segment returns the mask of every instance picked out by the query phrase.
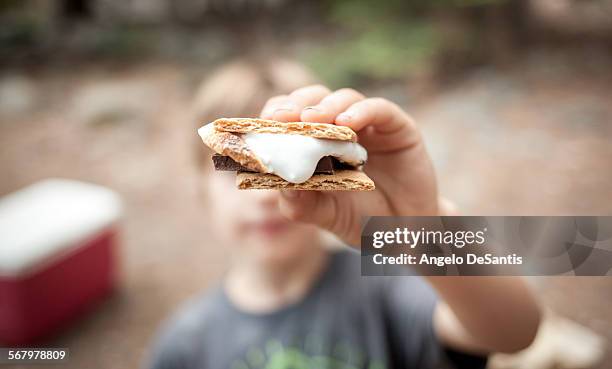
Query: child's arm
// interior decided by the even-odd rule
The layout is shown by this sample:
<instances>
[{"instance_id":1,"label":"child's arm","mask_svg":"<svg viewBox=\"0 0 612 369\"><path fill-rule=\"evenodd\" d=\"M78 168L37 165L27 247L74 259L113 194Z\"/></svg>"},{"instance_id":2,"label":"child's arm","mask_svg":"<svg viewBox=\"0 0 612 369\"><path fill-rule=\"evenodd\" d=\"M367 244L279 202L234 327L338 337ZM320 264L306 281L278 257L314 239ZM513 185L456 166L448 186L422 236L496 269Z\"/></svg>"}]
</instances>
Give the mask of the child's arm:
<instances>
[{"instance_id":1,"label":"child's arm","mask_svg":"<svg viewBox=\"0 0 612 369\"><path fill-rule=\"evenodd\" d=\"M528 288L520 277L428 277L429 281L438 292L443 301L437 305L434 317L435 329L441 341L454 348L475 353L500 352L511 353L524 349L530 345L537 332L540 320L540 311Z\"/></svg>"},{"instance_id":2,"label":"child's arm","mask_svg":"<svg viewBox=\"0 0 612 369\"><path fill-rule=\"evenodd\" d=\"M358 245L360 238L360 220L362 215L435 215L446 214L447 204L439 199L434 171L417 127L411 117L395 104L382 98L367 98L353 89L343 89L333 92L322 86L310 86L295 91L291 94L270 99L261 112L261 118L282 121L301 121L331 123L348 126L358 133L360 142L368 151L369 156L366 171L376 184L376 191L358 193L306 191L284 191L279 204L282 212L290 219L316 224L331 231L352 245ZM432 277L428 279L446 302L439 305L435 314L436 333L446 344L458 349L482 352L496 351L507 352L516 351L529 345L535 336L539 322L539 308L521 278L501 277Z\"/></svg>"}]
</instances>

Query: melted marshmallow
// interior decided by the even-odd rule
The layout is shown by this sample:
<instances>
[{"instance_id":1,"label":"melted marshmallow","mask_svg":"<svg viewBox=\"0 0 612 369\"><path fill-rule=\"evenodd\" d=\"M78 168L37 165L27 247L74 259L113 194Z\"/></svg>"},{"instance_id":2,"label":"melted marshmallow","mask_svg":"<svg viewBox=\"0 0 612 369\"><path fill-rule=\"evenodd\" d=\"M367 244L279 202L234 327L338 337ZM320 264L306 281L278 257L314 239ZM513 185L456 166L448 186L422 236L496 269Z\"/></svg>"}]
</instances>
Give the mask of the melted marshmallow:
<instances>
[{"instance_id":1,"label":"melted marshmallow","mask_svg":"<svg viewBox=\"0 0 612 369\"><path fill-rule=\"evenodd\" d=\"M242 136L248 146L258 157L272 173L277 175L287 181L294 183L302 183L309 179L313 174L320 159L325 156L333 156L344 162L351 164L362 163L367 160L367 152L360 144L352 142L313 138L308 136L288 134L256 133L247 133Z\"/></svg>"}]
</instances>

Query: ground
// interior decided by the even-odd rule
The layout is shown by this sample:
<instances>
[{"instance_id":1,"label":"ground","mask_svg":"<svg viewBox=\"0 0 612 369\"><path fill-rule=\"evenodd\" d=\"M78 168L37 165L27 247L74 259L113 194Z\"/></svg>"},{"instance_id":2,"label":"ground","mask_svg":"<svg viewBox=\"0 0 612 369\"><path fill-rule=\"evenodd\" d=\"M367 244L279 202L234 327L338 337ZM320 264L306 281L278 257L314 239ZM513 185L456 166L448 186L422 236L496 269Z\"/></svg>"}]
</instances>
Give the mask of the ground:
<instances>
[{"instance_id":1,"label":"ground","mask_svg":"<svg viewBox=\"0 0 612 369\"><path fill-rule=\"evenodd\" d=\"M145 64L115 65L98 64L8 73L0 81L0 98L0 196L47 176L73 178L105 185L117 191L124 199L125 213L122 220L119 253L121 276L118 291L91 313L45 344L71 348L70 368L138 368L157 327L183 300L205 289L223 273L228 252L213 246L198 197L202 195L193 165L192 149L197 137L189 116L191 97L205 70L167 62L153 62ZM478 69L448 84L438 85L415 97L409 86L381 86L371 89L373 94L388 96L404 106L415 118L423 131L437 170L442 194L455 201L464 214L496 215L612 214L612 105L608 104L612 91L611 76L591 71L579 72L569 63L550 64L551 58L533 57L510 69ZM531 278L546 304L561 314L574 319L612 340L612 317L609 312L612 295L612 281L608 278L558 278Z\"/></svg>"}]
</instances>

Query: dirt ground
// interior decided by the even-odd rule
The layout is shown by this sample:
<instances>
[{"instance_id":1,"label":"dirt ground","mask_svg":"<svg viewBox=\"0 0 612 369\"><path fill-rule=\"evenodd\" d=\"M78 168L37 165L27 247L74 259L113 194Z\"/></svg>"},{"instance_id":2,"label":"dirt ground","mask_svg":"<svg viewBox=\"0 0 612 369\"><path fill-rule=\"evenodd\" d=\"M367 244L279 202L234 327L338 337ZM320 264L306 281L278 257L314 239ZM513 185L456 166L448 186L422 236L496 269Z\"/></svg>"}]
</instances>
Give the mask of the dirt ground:
<instances>
[{"instance_id":1,"label":"dirt ground","mask_svg":"<svg viewBox=\"0 0 612 369\"><path fill-rule=\"evenodd\" d=\"M191 151L196 137L189 113L192 92L207 70L161 62L126 66L98 65L5 73L0 80L0 96L11 98L0 103L0 196L46 177L72 178L106 185L121 194L125 208L120 249L121 277L119 290L90 314L44 344L71 349L69 368L138 368L158 325L185 299L203 290L223 273L228 253L211 244L205 215L198 202L199 188ZM439 86L425 95L413 96L409 86L382 86L370 92L389 97L406 107L420 124L438 172L441 193L455 201L464 213L478 215L587 215L612 214L612 76L590 71L578 72L571 63L550 64L551 59L534 56L512 70L480 69L449 85ZM536 278L532 280L546 304L561 314L592 328L612 342L612 280L608 278Z\"/></svg>"}]
</instances>

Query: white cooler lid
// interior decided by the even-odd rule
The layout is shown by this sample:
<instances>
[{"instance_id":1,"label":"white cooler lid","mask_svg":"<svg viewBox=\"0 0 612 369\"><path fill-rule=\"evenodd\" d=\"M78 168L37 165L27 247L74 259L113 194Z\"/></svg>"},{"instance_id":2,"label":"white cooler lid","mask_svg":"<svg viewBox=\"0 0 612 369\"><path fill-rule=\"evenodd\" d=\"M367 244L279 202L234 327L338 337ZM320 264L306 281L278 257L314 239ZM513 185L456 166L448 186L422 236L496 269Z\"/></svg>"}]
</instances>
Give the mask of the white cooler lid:
<instances>
[{"instance_id":1,"label":"white cooler lid","mask_svg":"<svg viewBox=\"0 0 612 369\"><path fill-rule=\"evenodd\" d=\"M104 187L72 180L58 179L47 179L39 182L13 193L0 198L0 275L21 275L47 260L72 248L78 247L78 243L93 235L119 219L122 210L121 201L116 192Z\"/></svg>"}]
</instances>

